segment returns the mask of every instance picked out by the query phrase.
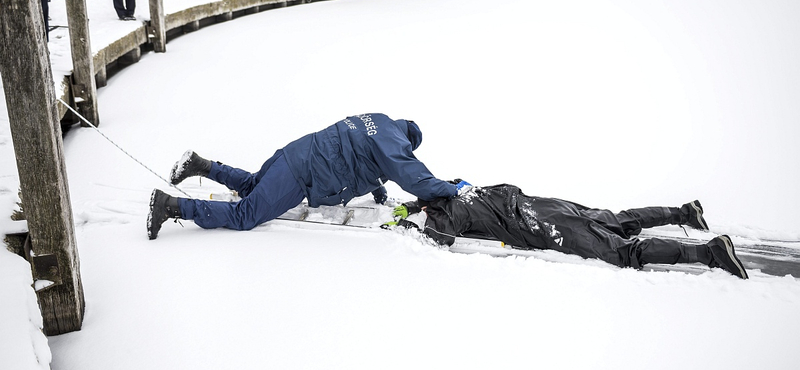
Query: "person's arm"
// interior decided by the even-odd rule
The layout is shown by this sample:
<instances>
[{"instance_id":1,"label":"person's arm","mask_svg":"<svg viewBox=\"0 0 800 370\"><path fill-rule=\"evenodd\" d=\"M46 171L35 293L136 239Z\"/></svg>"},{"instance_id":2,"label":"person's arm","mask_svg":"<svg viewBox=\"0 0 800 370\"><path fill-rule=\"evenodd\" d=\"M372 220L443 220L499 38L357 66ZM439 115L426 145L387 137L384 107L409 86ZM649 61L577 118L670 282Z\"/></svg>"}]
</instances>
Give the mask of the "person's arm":
<instances>
[{"instance_id":1,"label":"person's arm","mask_svg":"<svg viewBox=\"0 0 800 370\"><path fill-rule=\"evenodd\" d=\"M403 203L400 207L405 207L406 211L406 214L402 217L404 218L408 216L409 215L411 215L419 213L423 211L423 206L421 205L419 200L415 200L417 201L411 201Z\"/></svg>"},{"instance_id":2,"label":"person's arm","mask_svg":"<svg viewBox=\"0 0 800 370\"><path fill-rule=\"evenodd\" d=\"M384 186L380 186L380 187L373 191L372 194L374 198L374 201L378 204L384 204L388 198L387 190Z\"/></svg>"},{"instance_id":3,"label":"person's arm","mask_svg":"<svg viewBox=\"0 0 800 370\"><path fill-rule=\"evenodd\" d=\"M424 200L432 200L436 198L451 198L457 194L456 186L433 176L424 164L415 157L412 151L410 142L405 137L394 136L375 141L377 151L374 155L374 159L386 177L396 183L404 190Z\"/></svg>"},{"instance_id":4,"label":"person's arm","mask_svg":"<svg viewBox=\"0 0 800 370\"><path fill-rule=\"evenodd\" d=\"M437 202L431 207L431 203L421 200L417 200L404 203L394 209L393 215L400 218L395 221L389 222L382 226L386 228L393 226L403 227L407 229L414 229L421 232L437 244L445 246L451 246L455 241L456 236L469 227L469 220L462 220L463 216L455 220L450 217L450 213L444 210L442 207L447 207L446 203ZM426 215L425 227L422 231L417 224L406 219L409 216L423 211Z\"/></svg>"},{"instance_id":5,"label":"person's arm","mask_svg":"<svg viewBox=\"0 0 800 370\"><path fill-rule=\"evenodd\" d=\"M419 226L415 223L406 219L402 218L401 219L394 221L387 222L381 225L381 228L386 229L397 226L402 227L406 229L413 229L418 232L422 232Z\"/></svg>"},{"instance_id":6,"label":"person's arm","mask_svg":"<svg viewBox=\"0 0 800 370\"><path fill-rule=\"evenodd\" d=\"M471 222L467 217L468 215L453 208L453 203L450 199L445 201L438 201L427 205L424 209L427 216L423 233L440 245L451 246L455 243L455 238L470 227Z\"/></svg>"},{"instance_id":7,"label":"person's arm","mask_svg":"<svg viewBox=\"0 0 800 370\"><path fill-rule=\"evenodd\" d=\"M431 213L428 213L428 216L423 234L427 236L438 244L445 246L451 246L455 243L456 234L451 223L446 220L439 219L435 216L431 216Z\"/></svg>"}]
</instances>

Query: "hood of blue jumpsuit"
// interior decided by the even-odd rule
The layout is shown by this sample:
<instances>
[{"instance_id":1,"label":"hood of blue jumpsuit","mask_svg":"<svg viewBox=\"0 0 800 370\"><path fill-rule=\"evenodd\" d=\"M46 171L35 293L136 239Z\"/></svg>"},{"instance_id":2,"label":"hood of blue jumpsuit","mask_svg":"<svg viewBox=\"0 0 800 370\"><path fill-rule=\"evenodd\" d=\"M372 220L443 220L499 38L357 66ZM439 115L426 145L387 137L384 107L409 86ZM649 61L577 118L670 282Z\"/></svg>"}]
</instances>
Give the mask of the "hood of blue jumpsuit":
<instances>
[{"instance_id":1,"label":"hood of blue jumpsuit","mask_svg":"<svg viewBox=\"0 0 800 370\"><path fill-rule=\"evenodd\" d=\"M417 149L420 145L422 141L422 134L420 129L418 125L414 121L401 119L395 121L401 127L401 131L404 125L405 127L405 131L408 138L412 145L412 151Z\"/></svg>"}]
</instances>

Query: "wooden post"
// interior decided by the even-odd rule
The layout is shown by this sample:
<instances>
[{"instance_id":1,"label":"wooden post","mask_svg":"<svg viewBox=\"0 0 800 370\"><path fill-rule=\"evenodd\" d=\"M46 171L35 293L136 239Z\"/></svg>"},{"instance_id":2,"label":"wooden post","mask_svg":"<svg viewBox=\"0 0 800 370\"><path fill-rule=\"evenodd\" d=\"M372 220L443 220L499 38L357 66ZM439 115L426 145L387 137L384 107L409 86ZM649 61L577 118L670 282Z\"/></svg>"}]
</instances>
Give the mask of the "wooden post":
<instances>
[{"instance_id":1,"label":"wooden post","mask_svg":"<svg viewBox=\"0 0 800 370\"><path fill-rule=\"evenodd\" d=\"M141 57L141 49L138 45L135 48L123 55L118 58L118 62L125 66L131 65L139 62Z\"/></svg>"},{"instance_id":2,"label":"wooden post","mask_svg":"<svg viewBox=\"0 0 800 370\"><path fill-rule=\"evenodd\" d=\"M200 28L199 21L195 20L196 21L191 21L183 26L183 34L188 33L196 31Z\"/></svg>"},{"instance_id":3,"label":"wooden post","mask_svg":"<svg viewBox=\"0 0 800 370\"><path fill-rule=\"evenodd\" d=\"M151 18L150 25L150 32L147 33L154 48L154 52L166 52L166 25L163 4L163 0L149 0L150 14Z\"/></svg>"},{"instance_id":4,"label":"wooden post","mask_svg":"<svg viewBox=\"0 0 800 370\"><path fill-rule=\"evenodd\" d=\"M229 12L222 13L220 14L215 17L215 21L218 23L229 21L233 18L233 13L229 11Z\"/></svg>"},{"instance_id":5,"label":"wooden post","mask_svg":"<svg viewBox=\"0 0 800 370\"><path fill-rule=\"evenodd\" d=\"M66 0L67 18L69 29L73 68L73 95L78 111L97 127L100 123L98 109L96 85L86 5L85 0ZM83 127L89 126L82 122Z\"/></svg>"},{"instance_id":6,"label":"wooden post","mask_svg":"<svg viewBox=\"0 0 800 370\"><path fill-rule=\"evenodd\" d=\"M41 283L52 282L47 288L40 289L37 294L44 322L44 334L53 335L79 330L82 324L84 311L84 300L65 165L55 91L47 47L44 37L41 4L39 0L0 0L0 73L4 87L11 132L18 168L24 212L27 220L30 240L30 252L26 254L32 265L34 278Z\"/></svg>"},{"instance_id":7,"label":"wooden post","mask_svg":"<svg viewBox=\"0 0 800 370\"><path fill-rule=\"evenodd\" d=\"M97 88L98 87L103 87L107 86L107 69L105 65L103 65L97 70L96 71L95 80Z\"/></svg>"}]
</instances>

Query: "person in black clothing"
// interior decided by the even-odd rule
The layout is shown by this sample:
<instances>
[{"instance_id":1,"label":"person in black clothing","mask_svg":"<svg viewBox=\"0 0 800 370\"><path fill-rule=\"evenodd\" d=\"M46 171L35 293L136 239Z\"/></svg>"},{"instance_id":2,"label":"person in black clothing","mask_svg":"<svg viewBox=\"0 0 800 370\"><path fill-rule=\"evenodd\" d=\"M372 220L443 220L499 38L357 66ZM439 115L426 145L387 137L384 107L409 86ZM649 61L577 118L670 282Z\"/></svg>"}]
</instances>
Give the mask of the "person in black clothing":
<instances>
[{"instance_id":1,"label":"person in black clothing","mask_svg":"<svg viewBox=\"0 0 800 370\"><path fill-rule=\"evenodd\" d=\"M45 38L48 43L49 41L49 0L41 0L42 10L43 16L44 28Z\"/></svg>"},{"instance_id":2,"label":"person in black clothing","mask_svg":"<svg viewBox=\"0 0 800 370\"><path fill-rule=\"evenodd\" d=\"M440 245L453 245L456 236L499 240L517 249L550 249L587 258L596 258L621 267L641 268L648 263L670 264L699 262L712 267L720 267L744 280L748 277L729 237L722 235L705 244L693 245L674 240L653 238L645 239L634 238L642 229L670 224L685 225L704 231L708 230L700 202L696 200L679 207L650 207L625 210L616 214L608 210L589 208L576 203L554 198L528 196L514 185L503 184L485 187L475 187L449 199L438 199L428 202L420 200L403 204L395 209L395 215L401 218L396 224L408 228L419 227L404 218L408 215L424 211L427 215L422 232Z\"/></svg>"},{"instance_id":3,"label":"person in black clothing","mask_svg":"<svg viewBox=\"0 0 800 370\"><path fill-rule=\"evenodd\" d=\"M120 20L129 21L137 20L134 16L135 8L136 7L135 0L118 0L113 0L113 4L116 11Z\"/></svg>"}]
</instances>

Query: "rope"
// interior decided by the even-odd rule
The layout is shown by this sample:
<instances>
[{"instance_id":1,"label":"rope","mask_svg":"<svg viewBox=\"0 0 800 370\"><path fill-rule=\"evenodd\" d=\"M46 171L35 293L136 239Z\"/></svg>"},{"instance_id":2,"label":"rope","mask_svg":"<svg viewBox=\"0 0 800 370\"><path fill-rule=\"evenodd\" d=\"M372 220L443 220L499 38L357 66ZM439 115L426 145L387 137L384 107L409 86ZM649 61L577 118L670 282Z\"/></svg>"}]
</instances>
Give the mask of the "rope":
<instances>
[{"instance_id":1,"label":"rope","mask_svg":"<svg viewBox=\"0 0 800 370\"><path fill-rule=\"evenodd\" d=\"M104 138L129 157L137 163L146 169L154 175L184 195L191 199L193 197L181 189L174 185L151 169L126 151L103 133L93 124L71 107L60 98L56 98L59 102L76 115L84 122L88 124L91 127Z\"/></svg>"}]
</instances>

